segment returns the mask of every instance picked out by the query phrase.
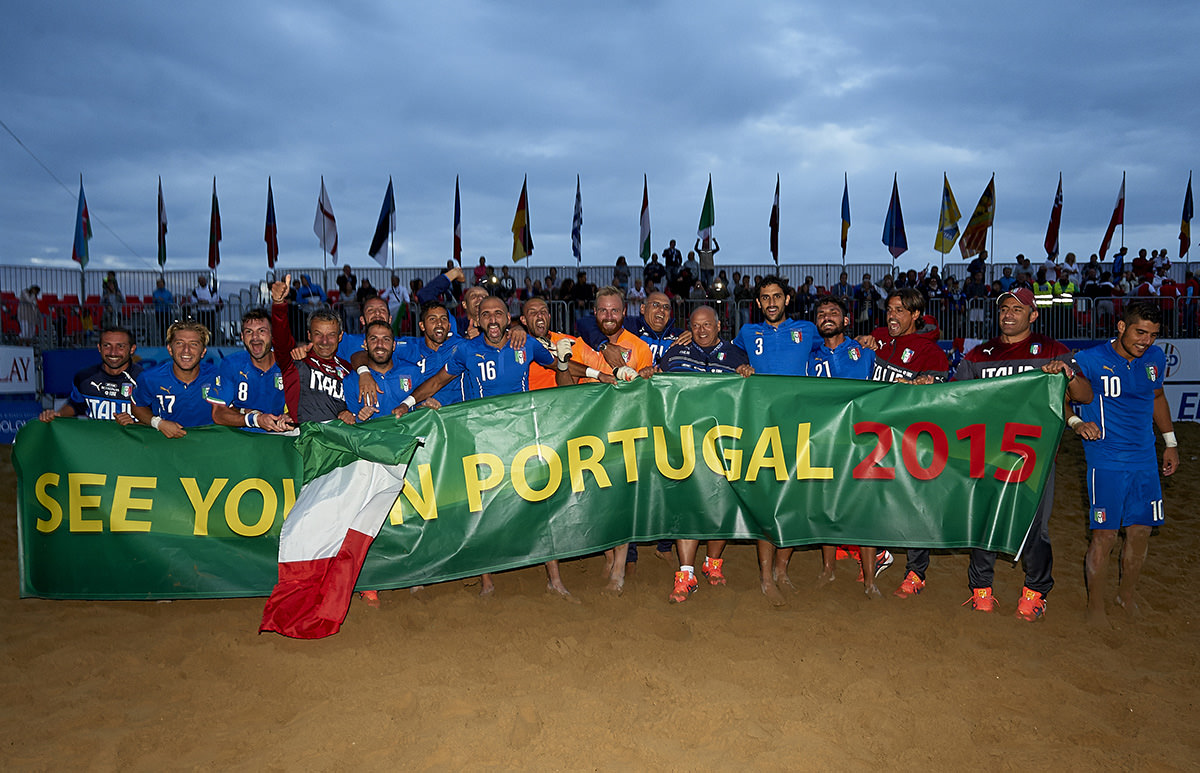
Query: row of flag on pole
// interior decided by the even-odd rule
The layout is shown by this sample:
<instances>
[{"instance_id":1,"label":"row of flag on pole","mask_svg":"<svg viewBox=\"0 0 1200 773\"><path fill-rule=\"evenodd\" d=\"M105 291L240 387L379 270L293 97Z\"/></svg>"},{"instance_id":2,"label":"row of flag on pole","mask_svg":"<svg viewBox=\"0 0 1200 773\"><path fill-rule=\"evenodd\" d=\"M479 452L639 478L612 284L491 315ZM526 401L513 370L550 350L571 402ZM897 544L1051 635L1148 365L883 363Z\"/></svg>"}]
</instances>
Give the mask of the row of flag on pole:
<instances>
[{"instance_id":1,"label":"row of flag on pole","mask_svg":"<svg viewBox=\"0 0 1200 773\"><path fill-rule=\"evenodd\" d=\"M993 174L961 234L958 225L962 217L946 174L934 249L946 255L957 245L964 260L985 250L987 236L994 223L996 204L995 180ZM390 177L368 254L386 268L391 235L396 231L396 207L393 183ZM322 177L313 228L324 253L332 257L336 265L338 254L338 229L333 207ZM893 186L881 240L895 259L908 250L898 185L898 175L894 175ZM523 182L512 226L514 262L531 257L534 249L530 220L527 176ZM89 259L88 242L92 237L92 228L81 176L72 259L85 269ZM1047 256L1059 256L1059 234L1063 205L1062 177L1060 173L1044 243ZM271 181L269 177L264 236L268 266L273 269L279 256L278 234ZM213 181L208 260L209 268L215 271L220 262L221 222L215 176ZM645 264L652 255L648 178L644 175L640 215L639 254ZM1124 172L1117 200L1097 254L1104 260L1118 225L1124 230L1125 178ZM698 223L697 238L706 241L711 238L716 219L711 174ZM770 251L775 263L779 264L780 179L778 174L768 225ZM581 264L583 215L581 184L578 174L571 236L573 257ZM1194 214L1190 172L1181 217L1179 258L1190 250L1190 222ZM167 259L167 218L160 176L158 183L158 265L164 267ZM453 232L453 259L461 266L462 247L460 182L456 175ZM847 173L841 203L841 249L844 263L851 221Z\"/></svg>"}]
</instances>

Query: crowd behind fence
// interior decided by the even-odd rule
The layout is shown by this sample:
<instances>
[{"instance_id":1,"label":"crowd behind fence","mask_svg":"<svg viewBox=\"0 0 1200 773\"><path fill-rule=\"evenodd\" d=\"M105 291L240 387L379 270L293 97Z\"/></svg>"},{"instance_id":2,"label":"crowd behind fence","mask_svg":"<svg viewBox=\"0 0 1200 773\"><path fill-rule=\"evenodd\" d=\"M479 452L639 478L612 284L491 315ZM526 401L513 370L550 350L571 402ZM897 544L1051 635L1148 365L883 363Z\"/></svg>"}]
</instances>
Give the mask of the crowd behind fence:
<instances>
[{"instance_id":1,"label":"crowd behind fence","mask_svg":"<svg viewBox=\"0 0 1200 773\"><path fill-rule=\"evenodd\" d=\"M31 344L42 349L94 345L100 329L117 323L134 331L141 345L163 345L166 328L176 319L197 318L212 329L214 345L238 345L242 313L270 302L267 284L277 277L306 275L324 290L325 301L295 305L291 319L298 339L303 339L304 318L317 306L338 310L350 331L358 332L359 299L341 297L336 287L343 269L282 268L257 283L240 283L236 292L219 291L220 302L212 306L197 302L191 295L201 280L214 281L208 270L152 271L81 272L74 269L0 266L0 328L5 342ZM751 282L760 275L779 274L793 290L804 287L787 311L793 317L812 319L814 298L835 288L844 272L856 288L868 274L877 284L893 272L889 264L746 265L723 265L706 293L716 297L673 297L675 323L683 327L692 309L703 304L716 308L724 337L733 338L746 323L762 321L756 304L733 285L738 274ZM1059 339L1096 339L1110 336L1128 296L1076 296L1049 302L1040 311L1039 330ZM927 314L937 321L941 339L984 339L996 334L994 296L955 299L935 296L927 301ZM586 271L586 281L598 288L614 281L614 266L525 267L517 265L508 269L516 291L503 293L497 281L483 284L490 292L506 295L515 317L526 294L555 274L559 283ZM1161 337L1197 337L1200 296L1186 295L1179 297L1139 297L1159 304L1165 310ZM353 267L359 288L368 283L382 293L395 283L410 293L446 269ZM847 297L853 335L866 333L885 323L882 285L877 299L863 300ZM574 332L576 319L590 307L548 295L553 330ZM394 308L396 332L418 336L417 303L411 302L402 310ZM1173 263L1167 275L1180 283L1196 264ZM940 273L945 279L966 277L966 264L948 264ZM642 266L629 266L628 287L641 286ZM991 264L988 273L995 277L1016 264ZM23 293L34 284L42 290L34 302ZM121 289L118 297L106 290L109 278ZM636 315L640 301L630 298L628 312Z\"/></svg>"}]
</instances>

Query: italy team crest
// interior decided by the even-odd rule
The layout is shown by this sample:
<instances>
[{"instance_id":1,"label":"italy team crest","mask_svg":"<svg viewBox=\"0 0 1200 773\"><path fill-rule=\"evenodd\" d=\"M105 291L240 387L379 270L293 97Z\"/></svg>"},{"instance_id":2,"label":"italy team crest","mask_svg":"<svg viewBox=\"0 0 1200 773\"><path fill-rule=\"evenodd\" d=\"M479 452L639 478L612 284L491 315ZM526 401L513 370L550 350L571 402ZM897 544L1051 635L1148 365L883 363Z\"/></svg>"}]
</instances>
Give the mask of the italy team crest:
<instances>
[{"instance_id":1,"label":"italy team crest","mask_svg":"<svg viewBox=\"0 0 1200 773\"><path fill-rule=\"evenodd\" d=\"M853 361L858 361L860 358L860 353L858 349L853 347L849 350L848 357Z\"/></svg>"},{"instance_id":2,"label":"italy team crest","mask_svg":"<svg viewBox=\"0 0 1200 773\"><path fill-rule=\"evenodd\" d=\"M1152 382L1157 380L1158 375L1158 371L1157 366L1150 365L1152 366L1147 366L1146 370L1147 376Z\"/></svg>"},{"instance_id":3,"label":"italy team crest","mask_svg":"<svg viewBox=\"0 0 1200 773\"><path fill-rule=\"evenodd\" d=\"M131 397L133 386L129 384L125 384L121 386L121 396L125 398Z\"/></svg>"},{"instance_id":4,"label":"italy team crest","mask_svg":"<svg viewBox=\"0 0 1200 773\"><path fill-rule=\"evenodd\" d=\"M402 377L400 380L400 384L403 391L407 393L412 391L413 384L411 379L407 377Z\"/></svg>"},{"instance_id":5,"label":"italy team crest","mask_svg":"<svg viewBox=\"0 0 1200 773\"><path fill-rule=\"evenodd\" d=\"M791 331L791 338L792 342L797 344L801 342L802 338L800 331Z\"/></svg>"},{"instance_id":6,"label":"italy team crest","mask_svg":"<svg viewBox=\"0 0 1200 773\"><path fill-rule=\"evenodd\" d=\"M283 390L283 381L281 375L276 375L274 378L275 389L279 390Z\"/></svg>"},{"instance_id":7,"label":"italy team crest","mask_svg":"<svg viewBox=\"0 0 1200 773\"><path fill-rule=\"evenodd\" d=\"M1100 524L1106 523L1106 508L1093 508L1092 517L1093 522Z\"/></svg>"},{"instance_id":8,"label":"italy team crest","mask_svg":"<svg viewBox=\"0 0 1200 773\"><path fill-rule=\"evenodd\" d=\"M526 350L523 348L515 351L515 358L516 362L520 365L524 365L526 361Z\"/></svg>"},{"instance_id":9,"label":"italy team crest","mask_svg":"<svg viewBox=\"0 0 1200 773\"><path fill-rule=\"evenodd\" d=\"M907 364L911 360L915 353L912 349L905 348L901 355L901 359L902 363Z\"/></svg>"},{"instance_id":10,"label":"italy team crest","mask_svg":"<svg viewBox=\"0 0 1200 773\"><path fill-rule=\"evenodd\" d=\"M1032 343L1029 349L1030 354L1036 356L1040 353L1041 347L1040 343Z\"/></svg>"}]
</instances>

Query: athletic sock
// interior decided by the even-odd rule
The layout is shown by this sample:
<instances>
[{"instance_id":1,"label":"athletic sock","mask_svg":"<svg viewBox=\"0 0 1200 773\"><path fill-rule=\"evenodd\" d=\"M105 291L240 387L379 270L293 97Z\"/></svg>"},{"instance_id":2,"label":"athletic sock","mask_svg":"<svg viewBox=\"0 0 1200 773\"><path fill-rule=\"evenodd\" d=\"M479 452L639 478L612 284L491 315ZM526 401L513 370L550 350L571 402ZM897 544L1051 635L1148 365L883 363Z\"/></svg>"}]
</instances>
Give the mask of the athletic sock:
<instances>
[{"instance_id":1,"label":"athletic sock","mask_svg":"<svg viewBox=\"0 0 1200 773\"><path fill-rule=\"evenodd\" d=\"M686 572L690 577L694 577L694 567L690 565L680 565L680 572Z\"/></svg>"}]
</instances>

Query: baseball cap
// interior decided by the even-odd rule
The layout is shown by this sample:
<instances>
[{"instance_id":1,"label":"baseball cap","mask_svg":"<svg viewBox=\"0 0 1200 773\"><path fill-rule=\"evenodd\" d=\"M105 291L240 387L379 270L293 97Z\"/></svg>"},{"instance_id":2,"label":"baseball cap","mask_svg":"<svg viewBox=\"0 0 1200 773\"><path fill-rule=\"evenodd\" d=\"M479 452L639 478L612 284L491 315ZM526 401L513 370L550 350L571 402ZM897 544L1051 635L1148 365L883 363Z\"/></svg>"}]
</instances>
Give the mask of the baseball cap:
<instances>
[{"instance_id":1,"label":"baseball cap","mask_svg":"<svg viewBox=\"0 0 1200 773\"><path fill-rule=\"evenodd\" d=\"M1028 288L1023 287L1005 292L999 295L996 302L998 306L1006 297L1012 297L1025 306L1032 308L1036 306L1034 293Z\"/></svg>"}]
</instances>

